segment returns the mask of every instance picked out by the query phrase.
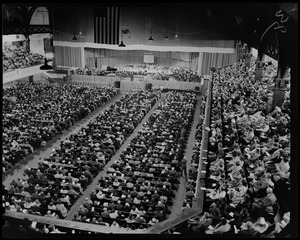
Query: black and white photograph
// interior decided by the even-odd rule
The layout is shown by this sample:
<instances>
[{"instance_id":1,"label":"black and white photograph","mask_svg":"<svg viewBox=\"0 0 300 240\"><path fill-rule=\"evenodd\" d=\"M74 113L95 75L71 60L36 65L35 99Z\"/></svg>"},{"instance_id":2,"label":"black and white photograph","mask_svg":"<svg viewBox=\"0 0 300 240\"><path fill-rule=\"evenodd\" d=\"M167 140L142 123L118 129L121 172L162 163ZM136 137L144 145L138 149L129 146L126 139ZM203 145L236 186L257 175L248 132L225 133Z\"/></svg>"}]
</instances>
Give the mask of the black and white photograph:
<instances>
[{"instance_id":1,"label":"black and white photograph","mask_svg":"<svg viewBox=\"0 0 300 240\"><path fill-rule=\"evenodd\" d=\"M225 2L153 1L57 2L6 2L2 3L2 239L25 238L111 239L116 238L171 238L170 233L180 239L235 238L298 238L298 146L299 142L298 107L298 2Z\"/></svg>"}]
</instances>

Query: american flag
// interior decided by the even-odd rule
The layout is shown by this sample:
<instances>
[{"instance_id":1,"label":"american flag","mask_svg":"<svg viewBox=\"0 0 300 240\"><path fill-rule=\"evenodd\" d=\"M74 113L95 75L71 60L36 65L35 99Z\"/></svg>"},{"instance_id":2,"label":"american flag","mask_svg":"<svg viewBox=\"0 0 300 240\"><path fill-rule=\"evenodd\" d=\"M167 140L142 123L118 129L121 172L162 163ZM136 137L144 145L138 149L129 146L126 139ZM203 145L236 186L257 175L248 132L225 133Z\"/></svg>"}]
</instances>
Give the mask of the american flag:
<instances>
[{"instance_id":1,"label":"american flag","mask_svg":"<svg viewBox=\"0 0 300 240\"><path fill-rule=\"evenodd\" d=\"M102 8L98 8L95 12L94 23L94 41L95 43L108 44L119 44L119 8L117 7L100 7Z\"/></svg>"}]
</instances>

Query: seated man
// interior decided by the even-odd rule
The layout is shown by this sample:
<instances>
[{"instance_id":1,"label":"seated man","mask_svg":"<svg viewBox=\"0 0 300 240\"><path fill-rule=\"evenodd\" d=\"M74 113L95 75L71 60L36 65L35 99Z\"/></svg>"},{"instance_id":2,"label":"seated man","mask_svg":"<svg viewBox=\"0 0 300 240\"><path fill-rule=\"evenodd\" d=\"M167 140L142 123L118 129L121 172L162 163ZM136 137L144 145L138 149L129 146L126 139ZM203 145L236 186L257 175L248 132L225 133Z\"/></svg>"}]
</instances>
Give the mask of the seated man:
<instances>
[{"instance_id":1,"label":"seated man","mask_svg":"<svg viewBox=\"0 0 300 240\"><path fill-rule=\"evenodd\" d=\"M139 216L141 215L139 214L138 213L135 219L135 222L140 224L145 223L146 223L146 221L143 216Z\"/></svg>"},{"instance_id":2,"label":"seated man","mask_svg":"<svg viewBox=\"0 0 300 240\"><path fill-rule=\"evenodd\" d=\"M254 214L259 213L259 215L262 215L260 214L264 212L262 211L266 209L265 208L269 206L273 206L276 203L277 199L273 192L273 189L269 187L266 189L267 195L263 198L259 198L261 199L255 198L254 197L254 202L252 203L252 207Z\"/></svg>"},{"instance_id":3,"label":"seated man","mask_svg":"<svg viewBox=\"0 0 300 240\"><path fill-rule=\"evenodd\" d=\"M109 214L109 217L112 219L116 219L119 215L118 210L115 210L115 211Z\"/></svg>"}]
</instances>

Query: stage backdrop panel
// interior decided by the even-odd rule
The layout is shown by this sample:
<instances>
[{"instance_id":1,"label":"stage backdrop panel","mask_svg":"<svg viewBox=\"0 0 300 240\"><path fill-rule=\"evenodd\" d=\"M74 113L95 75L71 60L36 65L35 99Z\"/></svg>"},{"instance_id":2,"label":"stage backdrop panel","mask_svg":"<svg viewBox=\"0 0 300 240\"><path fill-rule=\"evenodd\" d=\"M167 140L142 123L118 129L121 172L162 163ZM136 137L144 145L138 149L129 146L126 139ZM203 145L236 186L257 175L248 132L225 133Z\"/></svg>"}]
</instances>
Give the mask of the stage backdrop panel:
<instances>
[{"instance_id":1,"label":"stage backdrop panel","mask_svg":"<svg viewBox=\"0 0 300 240\"><path fill-rule=\"evenodd\" d=\"M77 47L69 47L55 46L55 65L58 66L80 67L81 67L81 48Z\"/></svg>"},{"instance_id":2,"label":"stage backdrop panel","mask_svg":"<svg viewBox=\"0 0 300 240\"><path fill-rule=\"evenodd\" d=\"M144 63L144 55L152 54L154 57L154 64L170 66L180 66L185 67L193 71L197 72L198 66L198 61L199 53L175 52L166 52L152 51L152 52L141 50L122 50L122 51L106 49L101 49L85 48L85 61L87 65L93 67L102 68L103 65L112 67L125 64L132 63Z\"/></svg>"},{"instance_id":3,"label":"stage backdrop panel","mask_svg":"<svg viewBox=\"0 0 300 240\"><path fill-rule=\"evenodd\" d=\"M209 75L210 73L210 68L212 67L219 68L223 67L228 66L236 62L236 54L220 53L202 53L202 60L201 58L199 62L200 62L199 71L202 75Z\"/></svg>"},{"instance_id":4,"label":"stage backdrop panel","mask_svg":"<svg viewBox=\"0 0 300 240\"><path fill-rule=\"evenodd\" d=\"M164 52L156 51L134 50L116 50L97 48L84 48L84 56L81 56L81 48L79 47L55 46L56 65L60 66L81 67L81 57L84 57L85 65L102 69L104 66L105 70L107 66L114 67L118 65L140 63L144 63L144 54L152 53L154 56L155 64L159 65L185 67L202 75L209 75L211 67L221 68L222 67L228 66L236 62L237 53L223 53L191 52Z\"/></svg>"}]
</instances>

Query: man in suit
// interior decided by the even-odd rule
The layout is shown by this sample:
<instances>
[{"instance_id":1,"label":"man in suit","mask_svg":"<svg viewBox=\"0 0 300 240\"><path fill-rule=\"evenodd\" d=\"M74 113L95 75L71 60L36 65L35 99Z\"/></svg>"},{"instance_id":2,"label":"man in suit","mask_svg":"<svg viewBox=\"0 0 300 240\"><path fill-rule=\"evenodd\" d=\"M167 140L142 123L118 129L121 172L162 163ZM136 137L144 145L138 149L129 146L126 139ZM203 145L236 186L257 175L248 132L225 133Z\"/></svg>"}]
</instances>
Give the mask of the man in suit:
<instances>
[{"instance_id":1,"label":"man in suit","mask_svg":"<svg viewBox=\"0 0 300 240\"><path fill-rule=\"evenodd\" d=\"M180 163L181 171L181 176L183 176L183 173L187 178L187 159L184 157Z\"/></svg>"},{"instance_id":2,"label":"man in suit","mask_svg":"<svg viewBox=\"0 0 300 240\"><path fill-rule=\"evenodd\" d=\"M254 202L252 204L252 209L254 214L259 214L259 216L264 212L265 208L269 206L273 206L276 203L277 199L274 193L272 188L268 187L266 190L267 194L265 197L258 199L260 198L254 198Z\"/></svg>"}]
</instances>

